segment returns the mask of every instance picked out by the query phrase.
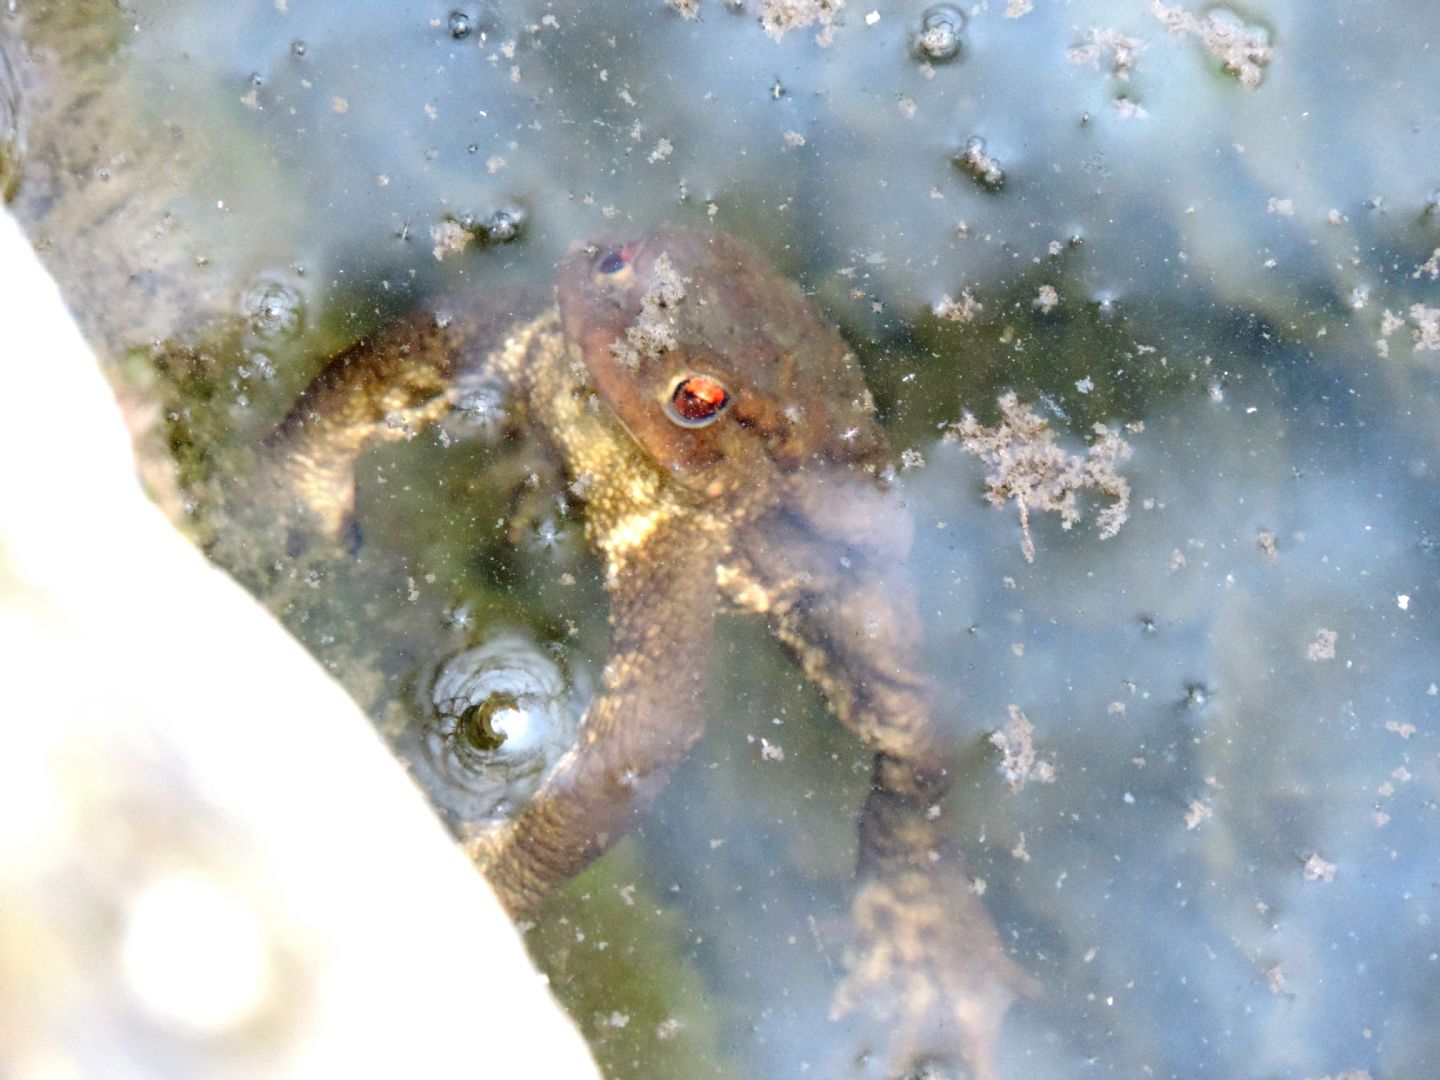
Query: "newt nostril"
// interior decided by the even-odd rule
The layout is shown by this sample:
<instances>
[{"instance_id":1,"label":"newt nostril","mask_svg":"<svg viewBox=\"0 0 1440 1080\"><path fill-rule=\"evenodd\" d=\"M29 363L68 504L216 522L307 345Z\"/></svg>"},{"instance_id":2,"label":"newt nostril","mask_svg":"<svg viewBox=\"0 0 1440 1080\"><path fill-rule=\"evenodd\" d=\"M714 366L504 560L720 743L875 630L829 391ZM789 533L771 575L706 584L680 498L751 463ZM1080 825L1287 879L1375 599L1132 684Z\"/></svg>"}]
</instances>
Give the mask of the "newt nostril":
<instances>
[{"instance_id":1,"label":"newt nostril","mask_svg":"<svg viewBox=\"0 0 1440 1080\"><path fill-rule=\"evenodd\" d=\"M632 275L636 256L640 248L640 244L634 240L618 248L609 250L599 256L593 267L593 275L597 284L613 285L627 281Z\"/></svg>"}]
</instances>

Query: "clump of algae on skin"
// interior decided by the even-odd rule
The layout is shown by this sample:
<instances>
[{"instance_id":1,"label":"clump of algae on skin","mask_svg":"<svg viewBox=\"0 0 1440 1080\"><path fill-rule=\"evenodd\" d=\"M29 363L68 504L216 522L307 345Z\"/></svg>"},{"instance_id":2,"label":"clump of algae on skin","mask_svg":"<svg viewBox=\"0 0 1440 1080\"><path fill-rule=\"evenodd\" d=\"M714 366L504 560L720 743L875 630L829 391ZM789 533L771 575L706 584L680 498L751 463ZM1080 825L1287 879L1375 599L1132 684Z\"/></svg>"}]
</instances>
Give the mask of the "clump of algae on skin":
<instances>
[{"instance_id":1,"label":"clump of algae on skin","mask_svg":"<svg viewBox=\"0 0 1440 1080\"><path fill-rule=\"evenodd\" d=\"M1031 510L1059 512L1063 528L1068 529L1082 519L1076 496L1088 488L1112 501L1096 514L1096 528L1101 539L1113 538L1128 518L1131 491L1129 483L1119 472L1119 466L1131 456L1132 448L1116 431L1103 424L1094 424L1095 437L1085 454L1068 453L1059 443L1048 422L1010 391L997 400L1001 416L997 425L986 427L968 412L945 432L945 441L956 442L986 463L986 498L997 506L1013 500L1019 509L1022 532L1021 550L1028 562L1034 562L1035 548L1028 524ZM1137 423L1130 430L1144 430Z\"/></svg>"},{"instance_id":2,"label":"clump of algae on skin","mask_svg":"<svg viewBox=\"0 0 1440 1080\"><path fill-rule=\"evenodd\" d=\"M661 253L654 262L641 299L641 310L634 324L626 328L625 337L612 343L611 350L617 361L634 370L645 360L656 359L676 346L674 327L677 307L686 297L685 280L674 267L666 253Z\"/></svg>"}]
</instances>

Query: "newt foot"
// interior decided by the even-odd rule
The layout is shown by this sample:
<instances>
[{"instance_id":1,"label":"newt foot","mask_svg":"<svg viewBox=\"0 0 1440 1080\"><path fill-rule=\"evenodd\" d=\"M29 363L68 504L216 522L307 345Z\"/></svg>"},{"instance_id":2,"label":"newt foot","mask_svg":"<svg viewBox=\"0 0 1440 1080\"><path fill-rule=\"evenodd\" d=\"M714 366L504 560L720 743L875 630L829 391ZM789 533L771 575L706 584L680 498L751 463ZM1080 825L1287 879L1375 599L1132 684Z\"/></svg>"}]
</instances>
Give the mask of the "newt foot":
<instances>
[{"instance_id":1,"label":"newt foot","mask_svg":"<svg viewBox=\"0 0 1440 1080\"><path fill-rule=\"evenodd\" d=\"M892 1077L935 1076L937 1062L964 1066L971 1080L996 1080L995 1051L1004 1019L1015 998L1036 996L1040 987L1006 955L991 920L968 882L956 874L940 878L914 870L863 883L852 904L854 940L845 957L848 973L832 998L831 1019L839 1019L857 1010L892 1026L887 1045L885 1075Z\"/></svg>"}]
</instances>

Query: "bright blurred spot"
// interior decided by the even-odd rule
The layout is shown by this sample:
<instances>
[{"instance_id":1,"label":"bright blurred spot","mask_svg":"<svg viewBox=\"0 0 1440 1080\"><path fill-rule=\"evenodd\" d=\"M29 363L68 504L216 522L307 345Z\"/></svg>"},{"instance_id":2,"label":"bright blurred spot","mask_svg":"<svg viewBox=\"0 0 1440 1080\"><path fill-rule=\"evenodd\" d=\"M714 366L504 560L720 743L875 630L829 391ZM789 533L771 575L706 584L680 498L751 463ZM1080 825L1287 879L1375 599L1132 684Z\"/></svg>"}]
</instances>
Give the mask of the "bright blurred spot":
<instances>
[{"instance_id":1,"label":"bright blurred spot","mask_svg":"<svg viewBox=\"0 0 1440 1080\"><path fill-rule=\"evenodd\" d=\"M269 995L273 975L260 922L241 900L198 873L188 872L164 878L148 886L132 903L122 945L121 962L125 980L147 1010L159 1017L206 1034L215 1034L238 1027L253 1017Z\"/></svg>"}]
</instances>

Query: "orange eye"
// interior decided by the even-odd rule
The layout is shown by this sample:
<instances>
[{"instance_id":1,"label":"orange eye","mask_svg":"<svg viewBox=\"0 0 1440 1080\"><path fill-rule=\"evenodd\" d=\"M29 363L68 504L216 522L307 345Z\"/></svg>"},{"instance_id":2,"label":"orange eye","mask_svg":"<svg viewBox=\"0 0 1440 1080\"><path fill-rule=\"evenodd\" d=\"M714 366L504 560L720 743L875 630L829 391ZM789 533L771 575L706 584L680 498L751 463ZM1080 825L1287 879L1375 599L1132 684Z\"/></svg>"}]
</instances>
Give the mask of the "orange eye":
<instances>
[{"instance_id":1,"label":"orange eye","mask_svg":"<svg viewBox=\"0 0 1440 1080\"><path fill-rule=\"evenodd\" d=\"M701 375L693 375L686 378L677 385L672 395L668 412L672 421L683 427L702 427L712 422L724 411L729 401L728 393L722 384L712 378Z\"/></svg>"}]
</instances>

